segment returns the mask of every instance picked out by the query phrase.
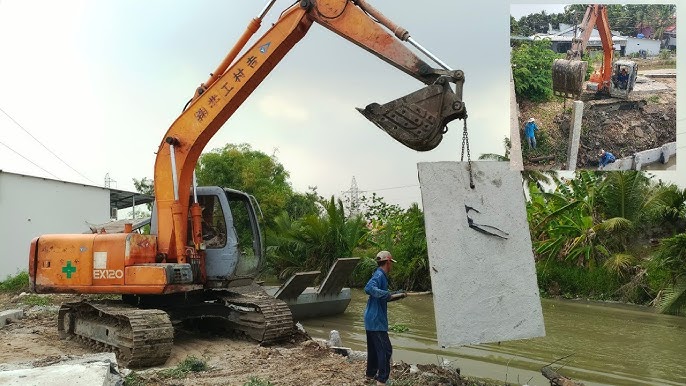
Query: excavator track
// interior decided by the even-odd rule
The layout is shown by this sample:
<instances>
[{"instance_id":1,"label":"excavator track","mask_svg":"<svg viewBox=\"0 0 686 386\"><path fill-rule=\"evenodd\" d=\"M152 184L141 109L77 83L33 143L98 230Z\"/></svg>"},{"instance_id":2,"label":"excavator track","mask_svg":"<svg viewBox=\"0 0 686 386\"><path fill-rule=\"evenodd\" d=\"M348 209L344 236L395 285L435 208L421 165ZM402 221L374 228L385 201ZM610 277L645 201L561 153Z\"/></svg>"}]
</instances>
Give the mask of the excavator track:
<instances>
[{"instance_id":1,"label":"excavator track","mask_svg":"<svg viewBox=\"0 0 686 386\"><path fill-rule=\"evenodd\" d=\"M291 338L294 331L294 325L291 311L286 303L267 294L258 286L247 286L238 288L232 291L222 291L220 298L224 305L233 312L231 319L235 328L263 344L267 344Z\"/></svg>"},{"instance_id":2,"label":"excavator track","mask_svg":"<svg viewBox=\"0 0 686 386\"><path fill-rule=\"evenodd\" d=\"M174 329L166 312L155 309L140 309L119 303L81 302L62 304L58 314L58 331L61 339L76 339L96 349L114 352L120 365L132 368L146 367L164 364L170 355L173 343Z\"/></svg>"}]
</instances>

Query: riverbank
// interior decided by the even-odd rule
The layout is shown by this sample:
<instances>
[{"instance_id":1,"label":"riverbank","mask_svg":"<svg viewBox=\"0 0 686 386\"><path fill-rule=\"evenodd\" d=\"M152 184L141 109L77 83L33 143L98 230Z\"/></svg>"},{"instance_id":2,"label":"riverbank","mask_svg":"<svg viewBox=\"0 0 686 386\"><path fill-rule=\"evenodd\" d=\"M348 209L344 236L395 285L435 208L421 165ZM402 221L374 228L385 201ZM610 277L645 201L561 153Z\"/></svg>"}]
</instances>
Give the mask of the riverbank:
<instances>
[{"instance_id":1,"label":"riverbank","mask_svg":"<svg viewBox=\"0 0 686 386\"><path fill-rule=\"evenodd\" d=\"M174 344L170 358L165 365L132 372L121 368L126 377L126 386L185 385L291 386L314 385L338 385L359 386L370 385L364 378L365 361L336 353L321 342L302 333L290 341L266 347L240 337L213 334L197 329L176 328ZM65 356L79 356L92 353L90 349L74 341L60 340L57 335L56 321L59 304L66 301L76 301L80 297L72 295L28 295L22 296L12 293L0 293L0 310L21 309L24 313L24 318L13 320L0 330L0 346L6 349L0 351L0 364L21 363L30 363L36 367L55 362L57 358ZM443 367L436 364L412 366L408 363L396 362L393 366L390 385L402 386L419 385L503 385L504 383L481 379L474 379L461 375L459 371L449 366ZM202 364L188 368L189 361Z\"/></svg>"}]
</instances>

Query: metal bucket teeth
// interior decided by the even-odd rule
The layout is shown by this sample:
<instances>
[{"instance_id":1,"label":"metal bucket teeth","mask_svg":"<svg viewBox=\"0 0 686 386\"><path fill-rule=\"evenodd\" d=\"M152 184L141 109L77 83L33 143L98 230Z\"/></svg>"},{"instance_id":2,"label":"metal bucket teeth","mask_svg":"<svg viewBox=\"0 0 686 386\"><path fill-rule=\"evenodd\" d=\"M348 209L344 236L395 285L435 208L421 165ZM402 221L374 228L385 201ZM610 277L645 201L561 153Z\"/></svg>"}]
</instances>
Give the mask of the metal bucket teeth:
<instances>
[{"instance_id":1,"label":"metal bucket teeth","mask_svg":"<svg viewBox=\"0 0 686 386\"><path fill-rule=\"evenodd\" d=\"M578 98L582 91L588 63L586 61L576 60L556 59L553 64L552 72L553 86L553 91L555 95L570 98Z\"/></svg>"},{"instance_id":2,"label":"metal bucket teeth","mask_svg":"<svg viewBox=\"0 0 686 386\"><path fill-rule=\"evenodd\" d=\"M457 94L453 92L448 82L430 85L412 93L382 105L374 102L363 109L356 109L364 116L392 137L406 146L417 151L426 151L434 149L441 141L444 134L447 130L446 125L452 120L466 118L466 109L461 100L461 91Z\"/></svg>"}]
</instances>

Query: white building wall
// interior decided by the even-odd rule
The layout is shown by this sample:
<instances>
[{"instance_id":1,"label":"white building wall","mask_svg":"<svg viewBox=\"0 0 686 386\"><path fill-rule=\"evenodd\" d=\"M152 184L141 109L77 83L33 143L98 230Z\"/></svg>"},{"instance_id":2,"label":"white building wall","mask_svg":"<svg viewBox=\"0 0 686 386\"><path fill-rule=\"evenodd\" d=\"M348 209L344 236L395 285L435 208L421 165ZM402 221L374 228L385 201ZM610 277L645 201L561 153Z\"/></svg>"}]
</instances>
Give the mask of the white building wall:
<instances>
[{"instance_id":1,"label":"white building wall","mask_svg":"<svg viewBox=\"0 0 686 386\"><path fill-rule=\"evenodd\" d=\"M647 50L647 56L655 56L659 54L660 50L660 41L652 39L641 39L633 37L627 37L627 42L625 51L625 55L629 55L635 53L637 53L641 50Z\"/></svg>"},{"instance_id":2,"label":"white building wall","mask_svg":"<svg viewBox=\"0 0 686 386\"><path fill-rule=\"evenodd\" d=\"M44 234L59 233L82 233L89 230L87 223L100 224L109 221L109 211L110 203L109 190L104 188L28 176L0 171L0 241L3 251L0 261L0 281L5 280L8 275L13 275L20 271L28 269L28 258L30 243L33 238Z\"/></svg>"}]
</instances>

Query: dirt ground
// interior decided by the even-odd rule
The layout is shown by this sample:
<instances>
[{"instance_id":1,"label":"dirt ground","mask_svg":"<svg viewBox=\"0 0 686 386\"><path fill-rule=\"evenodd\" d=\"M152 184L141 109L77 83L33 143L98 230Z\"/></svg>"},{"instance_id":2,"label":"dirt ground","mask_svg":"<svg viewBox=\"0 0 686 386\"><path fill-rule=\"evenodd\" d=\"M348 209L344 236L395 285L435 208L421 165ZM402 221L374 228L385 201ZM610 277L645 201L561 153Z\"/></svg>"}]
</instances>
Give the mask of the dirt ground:
<instances>
[{"instance_id":1,"label":"dirt ground","mask_svg":"<svg viewBox=\"0 0 686 386\"><path fill-rule=\"evenodd\" d=\"M200 332L176 329L171 357L164 366L136 371L129 374L125 385L236 385L265 386L340 385L356 386L371 385L364 378L365 361L361 360L352 360L335 353L320 343L301 335L296 339L276 345L264 347L255 342L233 337L212 335ZM46 298L47 305L24 305L22 297L16 295L0 294L0 310L23 308L25 316L0 329L0 364L30 363L35 367L49 365L63 356L78 356L93 353L75 341L65 341L58 338L56 322L58 305L64 301L76 301L78 297L66 295L52 295ZM461 379L458 371L443 368L433 365L419 366L420 371L411 373L409 364L397 363L392 368L390 385L496 385L490 381ZM209 366L207 370L170 376L168 370L173 369L189 357L199 358Z\"/></svg>"},{"instance_id":2,"label":"dirt ground","mask_svg":"<svg viewBox=\"0 0 686 386\"><path fill-rule=\"evenodd\" d=\"M667 86L669 91L632 95L628 102L613 98L594 100L587 93L585 102L580 145L576 166L580 169L595 169L598 164L598 155L601 149L609 151L619 158L632 156L636 152L661 146L666 143L676 141L676 78L654 78L649 81L659 82ZM520 110L519 124L521 129L529 117L534 117L540 130L537 134L538 146L537 150L530 150L522 135L522 151L526 169L548 169L557 170L566 169L567 150L571 116L572 101L554 101L543 103L522 102L519 106Z\"/></svg>"}]
</instances>

